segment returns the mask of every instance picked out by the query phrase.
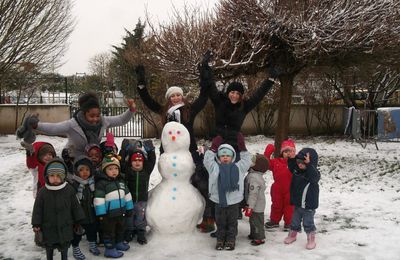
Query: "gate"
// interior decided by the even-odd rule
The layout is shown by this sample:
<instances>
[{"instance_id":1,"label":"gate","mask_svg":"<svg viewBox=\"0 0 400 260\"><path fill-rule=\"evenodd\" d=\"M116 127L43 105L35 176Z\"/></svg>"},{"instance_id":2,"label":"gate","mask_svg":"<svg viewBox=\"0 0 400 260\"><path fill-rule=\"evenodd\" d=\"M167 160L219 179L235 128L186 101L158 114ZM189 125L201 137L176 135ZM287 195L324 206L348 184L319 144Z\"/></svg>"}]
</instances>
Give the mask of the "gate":
<instances>
[{"instance_id":1,"label":"gate","mask_svg":"<svg viewBox=\"0 0 400 260\"><path fill-rule=\"evenodd\" d=\"M122 126L114 127L108 129L107 132L113 133L114 137L138 137L142 138L143 136L144 120L142 114L142 112L136 111L133 115L131 120L126 124ZM127 110L127 107L101 107L101 114L104 116L115 116L119 115L123 113ZM70 113L71 119L74 114L79 108L72 106L70 108Z\"/></svg>"}]
</instances>

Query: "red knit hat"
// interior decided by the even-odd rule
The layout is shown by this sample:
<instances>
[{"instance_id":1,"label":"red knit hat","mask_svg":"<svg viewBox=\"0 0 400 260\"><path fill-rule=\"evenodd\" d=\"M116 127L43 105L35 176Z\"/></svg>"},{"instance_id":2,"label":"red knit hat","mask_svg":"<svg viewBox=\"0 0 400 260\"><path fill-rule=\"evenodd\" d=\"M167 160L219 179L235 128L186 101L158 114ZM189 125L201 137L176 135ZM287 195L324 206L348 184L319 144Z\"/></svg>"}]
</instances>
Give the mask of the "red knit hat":
<instances>
[{"instance_id":1,"label":"red knit hat","mask_svg":"<svg viewBox=\"0 0 400 260\"><path fill-rule=\"evenodd\" d=\"M142 153L138 152L135 152L131 157L131 162L136 161L142 161L142 162L144 161L144 157Z\"/></svg>"},{"instance_id":2,"label":"red knit hat","mask_svg":"<svg viewBox=\"0 0 400 260\"><path fill-rule=\"evenodd\" d=\"M281 153L286 150L293 150L294 152L295 148L295 144L293 140L289 139L288 140L284 140L281 145Z\"/></svg>"}]
</instances>

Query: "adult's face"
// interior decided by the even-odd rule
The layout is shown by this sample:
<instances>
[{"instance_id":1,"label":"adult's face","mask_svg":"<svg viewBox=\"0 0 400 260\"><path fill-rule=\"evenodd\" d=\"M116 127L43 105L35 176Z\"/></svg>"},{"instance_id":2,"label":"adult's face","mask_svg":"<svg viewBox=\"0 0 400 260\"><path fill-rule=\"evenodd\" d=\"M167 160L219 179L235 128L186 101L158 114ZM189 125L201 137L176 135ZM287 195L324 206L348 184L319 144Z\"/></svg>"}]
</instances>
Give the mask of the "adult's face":
<instances>
[{"instance_id":1,"label":"adult's face","mask_svg":"<svg viewBox=\"0 0 400 260\"><path fill-rule=\"evenodd\" d=\"M91 108L86 112L84 113L86 121L90 124L94 125L100 122L100 109L98 108Z\"/></svg>"},{"instance_id":2,"label":"adult's face","mask_svg":"<svg viewBox=\"0 0 400 260\"><path fill-rule=\"evenodd\" d=\"M175 93L170 96L170 100L172 104L172 105L176 105L181 103L183 99L182 95L178 93Z\"/></svg>"},{"instance_id":3,"label":"adult's face","mask_svg":"<svg viewBox=\"0 0 400 260\"><path fill-rule=\"evenodd\" d=\"M241 99L241 95L240 92L236 91L230 91L228 94L228 98L229 98L231 103L234 104L238 103L238 101L239 103Z\"/></svg>"}]
</instances>

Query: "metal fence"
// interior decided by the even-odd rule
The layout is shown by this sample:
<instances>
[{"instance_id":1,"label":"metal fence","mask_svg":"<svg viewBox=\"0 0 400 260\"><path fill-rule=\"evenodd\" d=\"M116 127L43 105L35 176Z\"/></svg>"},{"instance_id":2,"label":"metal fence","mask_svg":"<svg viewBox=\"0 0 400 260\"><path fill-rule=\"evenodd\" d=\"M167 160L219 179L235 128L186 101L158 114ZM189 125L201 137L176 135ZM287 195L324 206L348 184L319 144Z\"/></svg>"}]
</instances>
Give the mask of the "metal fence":
<instances>
[{"instance_id":1,"label":"metal fence","mask_svg":"<svg viewBox=\"0 0 400 260\"><path fill-rule=\"evenodd\" d=\"M131 120L126 124L122 126L114 127L108 129L107 132L111 132L116 137L138 137L143 138L144 120L141 112L137 111L133 115ZM128 109L125 107L102 107L101 112L103 116L116 116L123 113ZM71 118L78 109L77 107L70 106L70 112Z\"/></svg>"}]
</instances>

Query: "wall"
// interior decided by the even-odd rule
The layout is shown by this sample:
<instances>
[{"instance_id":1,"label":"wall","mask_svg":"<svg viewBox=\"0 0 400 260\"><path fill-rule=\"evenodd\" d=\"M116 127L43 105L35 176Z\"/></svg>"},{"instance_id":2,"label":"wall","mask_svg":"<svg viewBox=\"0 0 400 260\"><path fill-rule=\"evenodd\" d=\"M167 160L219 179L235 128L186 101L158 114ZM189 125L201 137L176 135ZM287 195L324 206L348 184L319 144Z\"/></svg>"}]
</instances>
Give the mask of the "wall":
<instances>
[{"instance_id":1,"label":"wall","mask_svg":"<svg viewBox=\"0 0 400 260\"><path fill-rule=\"evenodd\" d=\"M69 105L61 104L53 104L49 105L43 104L31 104L27 107L26 105L20 105L18 109L18 121L17 125L19 126L25 113L27 114L38 113L39 115L39 119L44 122L59 122L70 119L70 110ZM15 126L16 114L16 108L17 108L15 104L0 104L0 134L14 134L16 130Z\"/></svg>"}]
</instances>

